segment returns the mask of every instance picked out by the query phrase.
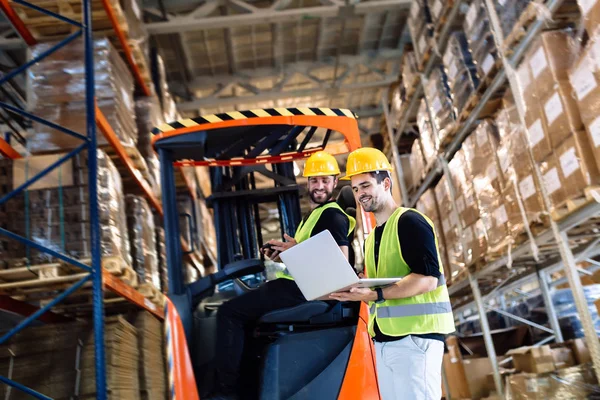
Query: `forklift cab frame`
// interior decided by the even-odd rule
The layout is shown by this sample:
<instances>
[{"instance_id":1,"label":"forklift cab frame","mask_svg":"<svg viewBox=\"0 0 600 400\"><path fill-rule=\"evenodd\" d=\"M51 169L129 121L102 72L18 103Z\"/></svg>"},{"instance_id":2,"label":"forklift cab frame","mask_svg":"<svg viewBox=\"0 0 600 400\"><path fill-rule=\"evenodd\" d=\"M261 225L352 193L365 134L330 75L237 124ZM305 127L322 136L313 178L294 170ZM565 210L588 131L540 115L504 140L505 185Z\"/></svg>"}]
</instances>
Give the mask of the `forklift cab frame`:
<instances>
[{"instance_id":1,"label":"forklift cab frame","mask_svg":"<svg viewBox=\"0 0 600 400\"><path fill-rule=\"evenodd\" d=\"M186 342L178 345L194 349L197 335L196 310L202 302L205 310L218 283L234 279L241 290L252 290L240 283L239 278L264 271L264 265L257 252L262 242L257 208L252 208L259 203L276 201L278 205L282 232L294 232L300 219L299 197L292 162L324 149L336 154L347 153L360 147L360 137L356 117L350 110L322 108L280 108L226 113L181 120L156 127L153 131L153 144L160 160L168 274L168 298L180 316ZM259 323L270 328L262 329L279 338L280 342L270 343L264 355L263 378L258 391L260 400L287 398L302 399L311 397L334 379L339 379L339 384L331 388L327 398L348 399L379 399L373 345L367 330L368 311L365 304L361 304L351 330L339 328L337 332L325 329L341 322L352 312L341 303L307 302L291 309L278 310L262 317ZM181 166L210 166L212 194L208 200L214 208L219 270L186 285L183 273L183 253L179 242L180 230L176 198L174 168ZM338 366L323 365L324 372L297 382L293 388L281 383L290 381L280 370L285 361L279 354L278 347L299 348L298 358L310 351L301 347L312 341L327 340L328 335L352 337L334 355ZM253 180L253 170L266 171L265 164L272 164L271 176L277 186L268 190L256 190ZM307 334L306 338L286 335L277 331L283 326L290 330L304 326ZM234 217L258 224L258 235L235 224ZM327 142L335 131L344 136L344 146L331 149ZM355 210L361 220L364 233L368 233L372 226L372 217ZM326 131L322 143L309 149L309 144L319 128ZM244 198L232 208L231 198ZM192 365L198 365L193 358L203 357L192 352ZM313 329L322 329L317 335L309 336ZM314 366L315 360L304 360ZM238 237L233 237L232 232L239 232Z\"/></svg>"}]
</instances>

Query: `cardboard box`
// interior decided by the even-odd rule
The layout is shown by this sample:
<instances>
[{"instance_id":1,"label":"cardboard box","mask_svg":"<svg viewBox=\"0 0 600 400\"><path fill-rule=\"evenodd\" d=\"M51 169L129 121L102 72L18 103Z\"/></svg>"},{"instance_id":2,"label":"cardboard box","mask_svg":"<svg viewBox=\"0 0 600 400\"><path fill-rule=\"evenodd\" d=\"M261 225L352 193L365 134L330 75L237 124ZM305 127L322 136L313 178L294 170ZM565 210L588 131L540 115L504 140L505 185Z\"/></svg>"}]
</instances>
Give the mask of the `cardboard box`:
<instances>
[{"instance_id":1,"label":"cardboard box","mask_svg":"<svg viewBox=\"0 0 600 400\"><path fill-rule=\"evenodd\" d=\"M585 132L579 131L573 134L560 144L556 149L555 153L560 166L561 178L564 184L566 198L571 198L582 195L584 189L589 186L597 184L600 180L600 174L595 160L594 155Z\"/></svg>"},{"instance_id":2,"label":"cardboard box","mask_svg":"<svg viewBox=\"0 0 600 400\"><path fill-rule=\"evenodd\" d=\"M527 136L529 147L532 148L533 155L536 162L540 162L550 155L552 151L552 146L544 118L541 117L534 120L527 128Z\"/></svg>"},{"instance_id":3,"label":"cardboard box","mask_svg":"<svg viewBox=\"0 0 600 400\"><path fill-rule=\"evenodd\" d=\"M573 90L573 94L577 100L582 122L587 125L591 124L596 118L600 110L600 88L599 53L598 42L600 39L600 34L590 40L590 42L582 53L580 57L569 72L569 80Z\"/></svg>"},{"instance_id":4,"label":"cardboard box","mask_svg":"<svg viewBox=\"0 0 600 400\"><path fill-rule=\"evenodd\" d=\"M552 349L547 345L536 347L526 346L511 350L506 353L507 356L512 356L514 366L517 371L532 373L541 373L555 371Z\"/></svg>"},{"instance_id":5,"label":"cardboard box","mask_svg":"<svg viewBox=\"0 0 600 400\"><path fill-rule=\"evenodd\" d=\"M550 201L553 207L562 205L566 201L567 197L566 185L558 159L554 153L553 153L540 164L540 170L545 188Z\"/></svg>"},{"instance_id":6,"label":"cardboard box","mask_svg":"<svg viewBox=\"0 0 600 400\"><path fill-rule=\"evenodd\" d=\"M487 165L489 164L489 160L494 159L494 155L499 142L498 133L493 121L485 118L477 127L466 139L463 146L465 157L472 175L478 175L486 172Z\"/></svg>"},{"instance_id":7,"label":"cardboard box","mask_svg":"<svg viewBox=\"0 0 600 400\"><path fill-rule=\"evenodd\" d=\"M572 351L570 348L562 347L557 348L552 348L552 352L554 363L556 369L561 369L574 366L576 365L575 359Z\"/></svg>"},{"instance_id":8,"label":"cardboard box","mask_svg":"<svg viewBox=\"0 0 600 400\"><path fill-rule=\"evenodd\" d=\"M569 347L573 353L574 358L576 363L580 365L592 362L591 356L588 348L586 344L584 339L578 338L565 342Z\"/></svg>"},{"instance_id":9,"label":"cardboard box","mask_svg":"<svg viewBox=\"0 0 600 400\"><path fill-rule=\"evenodd\" d=\"M571 84L567 81L560 81L546 96L542 97L543 116L546 124L547 134L553 149L574 131L583 129L583 125L576 100L573 98Z\"/></svg>"},{"instance_id":10,"label":"cardboard box","mask_svg":"<svg viewBox=\"0 0 600 400\"><path fill-rule=\"evenodd\" d=\"M566 32L562 31L548 31L540 34L535 44L533 44L524 61L528 63L535 86L535 92L539 98L544 98L553 87L555 82L564 81L568 80L568 70L576 59L576 55L578 50L577 42Z\"/></svg>"},{"instance_id":11,"label":"cardboard box","mask_svg":"<svg viewBox=\"0 0 600 400\"><path fill-rule=\"evenodd\" d=\"M512 399L517 400L546 400L552 397L553 392L552 377L543 375L541 376L534 374L522 373L509 376L507 379L507 387Z\"/></svg>"}]
</instances>

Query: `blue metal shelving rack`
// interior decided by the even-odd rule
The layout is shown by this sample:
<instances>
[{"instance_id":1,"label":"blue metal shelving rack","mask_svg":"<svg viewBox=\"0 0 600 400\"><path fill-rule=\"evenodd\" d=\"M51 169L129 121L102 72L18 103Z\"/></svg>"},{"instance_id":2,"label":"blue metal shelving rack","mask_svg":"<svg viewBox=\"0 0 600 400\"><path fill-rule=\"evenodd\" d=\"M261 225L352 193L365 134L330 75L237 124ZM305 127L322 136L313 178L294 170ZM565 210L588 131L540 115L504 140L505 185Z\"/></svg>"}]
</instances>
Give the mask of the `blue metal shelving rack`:
<instances>
[{"instance_id":1,"label":"blue metal shelving rack","mask_svg":"<svg viewBox=\"0 0 600 400\"><path fill-rule=\"evenodd\" d=\"M77 27L78 30L45 52L0 79L0 86L18 74L22 73L39 61L78 38L83 37L85 44L86 110L86 134L82 135L0 101L0 106L12 112L17 113L82 140L82 144L52 164L19 187L0 199L0 205L23 192L34 183L54 169L86 149L88 154L90 213L91 229L90 233L92 261L90 266L1 228L0 235L13 239L82 269L90 273L36 312L25 319L10 331L0 338L0 345L5 343L16 334L28 326L35 320L88 282L92 281L93 301L93 316L95 347L96 398L102 400L107 398L106 372L104 338L103 282L100 247L100 229L97 190L97 152L96 129L94 69L92 27L91 0L82 0L83 14L83 24L21 0L13 0L14 2L31 8ZM0 381L39 399L51 399L46 396L1 375ZM3 11L8 14L6 7L10 8L6 0L2 0Z\"/></svg>"}]
</instances>

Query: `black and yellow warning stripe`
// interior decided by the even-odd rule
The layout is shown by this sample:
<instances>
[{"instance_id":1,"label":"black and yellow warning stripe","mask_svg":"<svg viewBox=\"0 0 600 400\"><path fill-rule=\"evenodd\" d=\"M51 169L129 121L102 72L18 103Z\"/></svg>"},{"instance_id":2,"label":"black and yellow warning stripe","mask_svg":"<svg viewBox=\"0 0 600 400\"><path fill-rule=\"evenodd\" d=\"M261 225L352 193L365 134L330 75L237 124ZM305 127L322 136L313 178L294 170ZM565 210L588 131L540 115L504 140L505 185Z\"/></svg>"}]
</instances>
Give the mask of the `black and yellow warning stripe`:
<instances>
[{"instance_id":1,"label":"black and yellow warning stripe","mask_svg":"<svg viewBox=\"0 0 600 400\"><path fill-rule=\"evenodd\" d=\"M318 116L341 117L356 119L358 118L351 110L345 109L323 108L280 108L258 109L243 111L236 111L225 113L200 116L201 117L181 119L177 121L166 123L154 128L152 134L159 134L184 128L188 128L201 125L229 121L249 119L254 118L304 116Z\"/></svg>"}]
</instances>

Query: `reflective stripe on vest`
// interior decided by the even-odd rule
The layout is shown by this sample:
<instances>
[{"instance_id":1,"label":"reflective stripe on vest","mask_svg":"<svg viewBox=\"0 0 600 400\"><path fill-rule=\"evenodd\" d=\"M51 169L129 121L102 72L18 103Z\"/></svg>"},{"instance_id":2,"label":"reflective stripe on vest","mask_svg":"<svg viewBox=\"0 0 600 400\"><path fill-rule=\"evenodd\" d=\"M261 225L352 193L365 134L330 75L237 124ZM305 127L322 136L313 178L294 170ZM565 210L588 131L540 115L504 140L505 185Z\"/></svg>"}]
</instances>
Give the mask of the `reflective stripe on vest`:
<instances>
[{"instance_id":1,"label":"reflective stripe on vest","mask_svg":"<svg viewBox=\"0 0 600 400\"><path fill-rule=\"evenodd\" d=\"M409 334L420 334L435 333L446 334L454 331L454 320L441 260L439 254L437 238L433 224L427 217L420 213L433 229L440 273L435 290L412 297L400 299L388 299L381 303L370 302L369 329L370 335L375 336L374 326L376 320L380 331L384 334L390 336L403 336ZM375 264L375 248L374 231L370 234L366 241L365 252L365 266L368 276L376 278L397 277L403 277L411 273L410 268L403 258L398 231L398 222L401 215L410 209L398 208L390 217L386 223L381 238L377 268Z\"/></svg>"},{"instance_id":2,"label":"reflective stripe on vest","mask_svg":"<svg viewBox=\"0 0 600 400\"><path fill-rule=\"evenodd\" d=\"M294 238L299 244L311 237L312 231L320 219L322 214L326 209L335 208L342 212L349 220L349 225L348 236L353 231L356 225L356 220L344 212L337 202L329 202L322 206L315 208L304 221L301 222L296 231ZM284 271L279 271L275 274L277 278L283 278L293 280L293 278L289 273L288 269L286 267Z\"/></svg>"},{"instance_id":3,"label":"reflective stripe on vest","mask_svg":"<svg viewBox=\"0 0 600 400\"><path fill-rule=\"evenodd\" d=\"M408 317L424 315L440 314L452 312L452 308L450 302L442 302L438 303L428 303L412 304L392 306L386 306L377 308L377 318L383 318Z\"/></svg>"}]
</instances>

